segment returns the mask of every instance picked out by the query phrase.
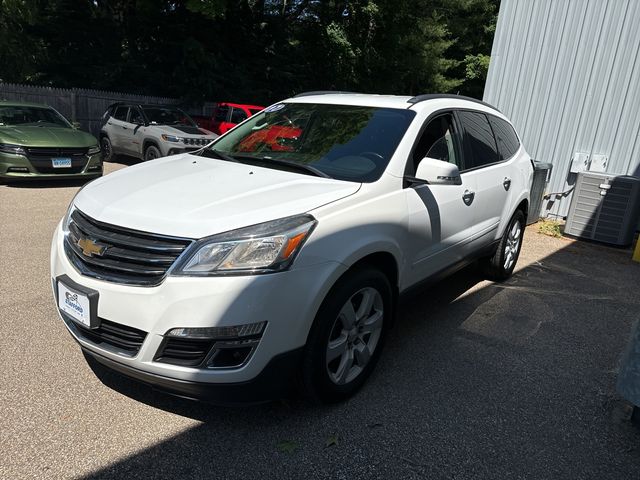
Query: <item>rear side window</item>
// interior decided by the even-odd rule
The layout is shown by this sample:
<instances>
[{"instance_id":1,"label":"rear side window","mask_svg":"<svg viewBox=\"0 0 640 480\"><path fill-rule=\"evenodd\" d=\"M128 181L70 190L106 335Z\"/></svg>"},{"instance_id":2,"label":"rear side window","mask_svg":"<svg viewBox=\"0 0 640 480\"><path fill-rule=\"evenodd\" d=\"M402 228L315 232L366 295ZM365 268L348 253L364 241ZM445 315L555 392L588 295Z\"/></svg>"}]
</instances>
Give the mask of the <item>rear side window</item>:
<instances>
[{"instance_id":1,"label":"rear side window","mask_svg":"<svg viewBox=\"0 0 640 480\"><path fill-rule=\"evenodd\" d=\"M512 157L518 150L520 146L520 143L515 131L509 123L502 119L489 115L488 117L496 139L500 160L506 160Z\"/></svg>"},{"instance_id":2,"label":"rear side window","mask_svg":"<svg viewBox=\"0 0 640 480\"><path fill-rule=\"evenodd\" d=\"M128 108L127 106L118 106L115 111L113 115L114 118L118 120L126 121L127 118Z\"/></svg>"},{"instance_id":3,"label":"rear side window","mask_svg":"<svg viewBox=\"0 0 640 480\"><path fill-rule=\"evenodd\" d=\"M217 108L215 114L214 120L222 122L227 121L229 111L229 107L225 106L223 106Z\"/></svg>"},{"instance_id":4,"label":"rear side window","mask_svg":"<svg viewBox=\"0 0 640 480\"><path fill-rule=\"evenodd\" d=\"M499 161L496 142L491 128L486 115L480 112L460 111L458 114L463 126L464 132L464 137L465 169L469 169L476 168L495 163Z\"/></svg>"},{"instance_id":5,"label":"rear side window","mask_svg":"<svg viewBox=\"0 0 640 480\"><path fill-rule=\"evenodd\" d=\"M231 123L240 123L246 119L247 118L247 114L242 109L235 107L232 109Z\"/></svg>"}]
</instances>

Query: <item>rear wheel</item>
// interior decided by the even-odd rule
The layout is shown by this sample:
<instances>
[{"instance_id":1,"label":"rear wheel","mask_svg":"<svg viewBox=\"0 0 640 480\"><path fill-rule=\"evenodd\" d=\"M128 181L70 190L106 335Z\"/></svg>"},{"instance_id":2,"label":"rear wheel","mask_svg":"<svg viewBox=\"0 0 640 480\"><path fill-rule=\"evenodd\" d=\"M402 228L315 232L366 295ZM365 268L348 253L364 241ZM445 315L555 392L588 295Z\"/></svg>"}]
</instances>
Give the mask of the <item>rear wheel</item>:
<instances>
[{"instance_id":1,"label":"rear wheel","mask_svg":"<svg viewBox=\"0 0 640 480\"><path fill-rule=\"evenodd\" d=\"M490 280L500 281L508 279L512 274L518 259L522 244L525 225L525 218L522 210L517 210L512 217L499 243L495 253L491 257L484 259L481 263L484 273Z\"/></svg>"},{"instance_id":2,"label":"rear wheel","mask_svg":"<svg viewBox=\"0 0 640 480\"><path fill-rule=\"evenodd\" d=\"M373 369L381 353L385 335L391 319L392 301L392 291L387 277L379 271L371 268L363 268L346 274L334 287L327 296L318 313L311 330L305 351L302 369L302 384L306 394L314 400L322 402L336 402L349 397L362 386Z\"/></svg>"},{"instance_id":3,"label":"rear wheel","mask_svg":"<svg viewBox=\"0 0 640 480\"><path fill-rule=\"evenodd\" d=\"M144 156L144 160L147 161L155 159L160 157L161 155L160 151L156 146L152 145L149 145L145 150Z\"/></svg>"}]
</instances>

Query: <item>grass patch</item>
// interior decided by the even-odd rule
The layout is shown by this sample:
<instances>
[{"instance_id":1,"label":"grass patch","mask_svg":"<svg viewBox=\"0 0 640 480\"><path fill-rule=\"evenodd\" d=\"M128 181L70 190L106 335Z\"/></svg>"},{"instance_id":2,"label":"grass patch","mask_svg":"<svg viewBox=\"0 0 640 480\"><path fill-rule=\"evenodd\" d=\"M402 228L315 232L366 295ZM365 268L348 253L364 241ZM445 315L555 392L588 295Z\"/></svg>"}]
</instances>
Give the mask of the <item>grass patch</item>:
<instances>
[{"instance_id":1,"label":"grass patch","mask_svg":"<svg viewBox=\"0 0 640 480\"><path fill-rule=\"evenodd\" d=\"M549 219L543 219L538 222L538 233L550 236L556 238L560 238L563 236L561 228L561 223L557 221Z\"/></svg>"}]
</instances>

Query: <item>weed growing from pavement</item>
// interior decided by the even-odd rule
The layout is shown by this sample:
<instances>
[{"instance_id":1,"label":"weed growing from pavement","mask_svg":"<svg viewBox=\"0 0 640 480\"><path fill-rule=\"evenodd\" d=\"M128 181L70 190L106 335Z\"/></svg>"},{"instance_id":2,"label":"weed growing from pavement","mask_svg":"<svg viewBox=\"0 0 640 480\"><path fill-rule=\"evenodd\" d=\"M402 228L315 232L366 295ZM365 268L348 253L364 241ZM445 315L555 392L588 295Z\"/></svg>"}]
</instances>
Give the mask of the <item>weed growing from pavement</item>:
<instances>
[{"instance_id":1,"label":"weed growing from pavement","mask_svg":"<svg viewBox=\"0 0 640 480\"><path fill-rule=\"evenodd\" d=\"M557 221L549 219L543 219L538 222L538 233L554 237L555 238L561 238L563 235L561 230L562 224Z\"/></svg>"}]
</instances>

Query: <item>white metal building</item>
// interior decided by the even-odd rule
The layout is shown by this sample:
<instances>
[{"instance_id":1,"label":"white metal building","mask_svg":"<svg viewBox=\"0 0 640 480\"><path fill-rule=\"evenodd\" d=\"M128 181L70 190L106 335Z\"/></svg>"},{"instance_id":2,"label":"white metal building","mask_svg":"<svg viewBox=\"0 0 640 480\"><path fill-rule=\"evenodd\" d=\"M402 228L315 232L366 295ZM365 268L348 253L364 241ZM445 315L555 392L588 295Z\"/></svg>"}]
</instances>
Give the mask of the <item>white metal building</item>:
<instances>
[{"instance_id":1,"label":"white metal building","mask_svg":"<svg viewBox=\"0 0 640 480\"><path fill-rule=\"evenodd\" d=\"M576 170L580 168L619 174L640 175L640 0L502 0L483 100L494 105L511 119L522 137L526 149L537 161L554 163L548 193L564 193L552 196L543 203L542 215L567 216Z\"/></svg>"}]
</instances>

